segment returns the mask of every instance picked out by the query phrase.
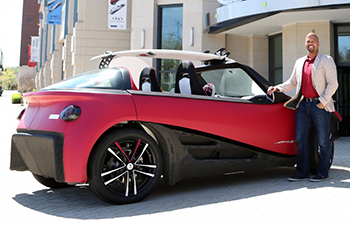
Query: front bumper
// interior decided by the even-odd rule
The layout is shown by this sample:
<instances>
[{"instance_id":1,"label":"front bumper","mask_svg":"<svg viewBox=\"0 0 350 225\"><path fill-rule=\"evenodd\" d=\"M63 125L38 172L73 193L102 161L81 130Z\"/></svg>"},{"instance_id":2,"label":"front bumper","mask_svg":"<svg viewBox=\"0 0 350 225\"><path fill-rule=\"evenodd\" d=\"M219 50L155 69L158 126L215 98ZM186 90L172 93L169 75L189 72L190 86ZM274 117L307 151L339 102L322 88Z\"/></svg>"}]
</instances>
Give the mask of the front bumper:
<instances>
[{"instance_id":1,"label":"front bumper","mask_svg":"<svg viewBox=\"0 0 350 225\"><path fill-rule=\"evenodd\" d=\"M43 132L21 132L17 133L12 136L11 153L11 159L10 168L11 170L24 171L28 170L33 173L47 178L54 178L58 182L65 182L64 168L63 161L63 149L64 137L61 133Z\"/></svg>"}]
</instances>

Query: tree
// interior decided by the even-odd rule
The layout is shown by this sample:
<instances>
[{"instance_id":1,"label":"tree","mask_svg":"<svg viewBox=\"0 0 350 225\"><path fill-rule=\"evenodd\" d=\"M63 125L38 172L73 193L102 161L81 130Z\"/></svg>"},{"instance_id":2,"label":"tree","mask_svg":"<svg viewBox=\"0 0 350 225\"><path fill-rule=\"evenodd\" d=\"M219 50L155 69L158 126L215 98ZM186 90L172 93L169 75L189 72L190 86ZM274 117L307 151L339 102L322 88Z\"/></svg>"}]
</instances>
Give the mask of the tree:
<instances>
[{"instance_id":1,"label":"tree","mask_svg":"<svg viewBox=\"0 0 350 225\"><path fill-rule=\"evenodd\" d=\"M19 84L18 91L23 93L24 92L29 92L34 90L35 88L35 78L36 74L34 73L24 73L26 74L22 74L19 78Z\"/></svg>"},{"instance_id":2,"label":"tree","mask_svg":"<svg viewBox=\"0 0 350 225\"><path fill-rule=\"evenodd\" d=\"M17 89L18 84L18 80L16 76L17 73L18 75L18 68L16 67L9 67L5 69L5 71L0 72L0 86L4 89L12 90Z\"/></svg>"}]
</instances>

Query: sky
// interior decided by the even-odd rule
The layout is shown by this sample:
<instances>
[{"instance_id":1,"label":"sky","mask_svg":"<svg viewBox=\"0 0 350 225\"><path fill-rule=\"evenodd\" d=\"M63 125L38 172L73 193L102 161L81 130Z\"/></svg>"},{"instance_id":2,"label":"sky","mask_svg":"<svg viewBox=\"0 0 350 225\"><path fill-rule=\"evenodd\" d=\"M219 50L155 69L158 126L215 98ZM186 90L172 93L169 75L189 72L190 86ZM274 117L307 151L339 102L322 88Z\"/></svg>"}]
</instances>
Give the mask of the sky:
<instances>
[{"instance_id":1,"label":"sky","mask_svg":"<svg viewBox=\"0 0 350 225\"><path fill-rule=\"evenodd\" d=\"M8 67L12 67L19 66L21 41L22 18L23 0L0 0L0 48L2 49L4 57L3 64L4 68Z\"/></svg>"}]
</instances>

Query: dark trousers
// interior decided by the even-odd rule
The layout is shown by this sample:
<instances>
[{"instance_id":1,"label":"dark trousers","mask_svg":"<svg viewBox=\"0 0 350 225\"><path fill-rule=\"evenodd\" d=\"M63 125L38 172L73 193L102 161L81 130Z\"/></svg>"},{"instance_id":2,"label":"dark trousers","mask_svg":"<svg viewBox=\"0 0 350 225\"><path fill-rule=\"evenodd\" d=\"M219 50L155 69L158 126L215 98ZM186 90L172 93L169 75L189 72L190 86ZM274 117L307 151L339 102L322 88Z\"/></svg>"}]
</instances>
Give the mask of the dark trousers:
<instances>
[{"instance_id":1,"label":"dark trousers","mask_svg":"<svg viewBox=\"0 0 350 225\"><path fill-rule=\"evenodd\" d=\"M311 130L314 126L316 129L319 141L319 164L317 170L317 175L328 177L329 175L331 151L330 132L330 125L331 113L330 113L323 109L319 109L316 105L320 102L316 101L310 102L302 101L297 111L296 128L296 139L298 147L297 173L302 176L309 176L310 165L309 164L310 159L309 138Z\"/></svg>"}]
</instances>

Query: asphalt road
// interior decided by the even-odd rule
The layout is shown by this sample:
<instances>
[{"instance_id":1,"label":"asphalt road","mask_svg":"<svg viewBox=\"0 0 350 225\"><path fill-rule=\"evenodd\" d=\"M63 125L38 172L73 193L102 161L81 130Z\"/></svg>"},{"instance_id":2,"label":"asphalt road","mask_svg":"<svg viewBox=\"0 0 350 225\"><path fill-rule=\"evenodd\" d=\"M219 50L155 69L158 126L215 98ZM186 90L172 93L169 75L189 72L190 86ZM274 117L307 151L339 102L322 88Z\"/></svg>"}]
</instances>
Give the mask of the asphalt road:
<instances>
[{"instance_id":1,"label":"asphalt road","mask_svg":"<svg viewBox=\"0 0 350 225\"><path fill-rule=\"evenodd\" d=\"M225 224L265 224L269 225L278 224L350 224L349 206L350 202L350 137L344 137L337 139L335 143L335 154L334 163L330 172L331 179L322 183L300 182L288 182L286 178L294 173L294 168L282 168L258 171L234 175L187 180L170 187L160 183L154 193L143 201L135 204L125 205L110 205L97 198L89 189L87 185L81 185L63 189L49 189L38 183L29 172L9 171L11 136L16 130L17 122L16 117L24 106L11 104L12 91L5 91L0 100L0 171L1 183L0 206L0 224L8 225L25 224L66 224L83 225L94 224Z\"/></svg>"}]
</instances>

